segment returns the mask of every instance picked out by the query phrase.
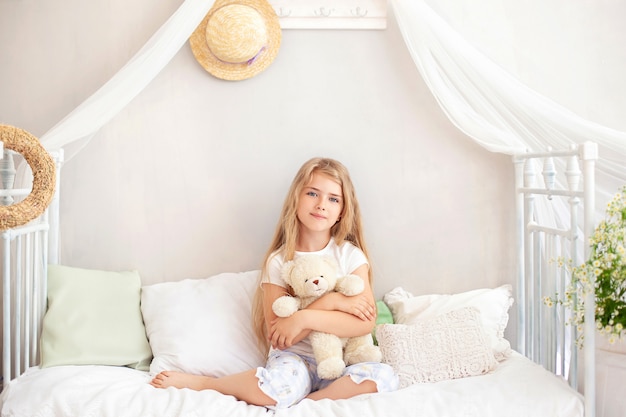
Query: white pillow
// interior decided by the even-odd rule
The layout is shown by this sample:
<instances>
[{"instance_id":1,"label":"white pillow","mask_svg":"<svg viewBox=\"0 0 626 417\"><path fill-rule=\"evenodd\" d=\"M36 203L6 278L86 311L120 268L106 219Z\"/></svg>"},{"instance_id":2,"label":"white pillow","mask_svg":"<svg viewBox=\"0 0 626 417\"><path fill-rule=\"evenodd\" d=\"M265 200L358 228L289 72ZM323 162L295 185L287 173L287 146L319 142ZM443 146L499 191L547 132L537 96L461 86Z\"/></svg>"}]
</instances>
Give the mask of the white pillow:
<instances>
[{"instance_id":1,"label":"white pillow","mask_svg":"<svg viewBox=\"0 0 626 417\"><path fill-rule=\"evenodd\" d=\"M265 358L258 349L251 320L251 308L253 295L256 288L259 270L239 273L225 273L203 279L187 279L182 281L161 283L142 287L141 308L148 338L154 357L150 366L150 371L155 374L162 371L169 370L219 377L255 368L264 364Z\"/></svg>"},{"instance_id":2,"label":"white pillow","mask_svg":"<svg viewBox=\"0 0 626 417\"><path fill-rule=\"evenodd\" d=\"M383 362L391 365L399 378L401 388L417 383L428 383L485 374L494 368L497 364L482 327L479 311L473 307L466 307L436 316L419 320L412 325L394 324L385 324L377 326L377 334Z\"/></svg>"},{"instance_id":3,"label":"white pillow","mask_svg":"<svg viewBox=\"0 0 626 417\"><path fill-rule=\"evenodd\" d=\"M477 308L481 314L481 320L496 359L501 361L509 357L511 353L510 342L503 337L509 318L508 311L513 302L511 285L507 284L493 289L480 289L454 294L438 294L419 296L415 296L400 287L395 288L382 297L392 312L396 324L412 324L419 319L437 316L450 311L469 306Z\"/></svg>"}]
</instances>

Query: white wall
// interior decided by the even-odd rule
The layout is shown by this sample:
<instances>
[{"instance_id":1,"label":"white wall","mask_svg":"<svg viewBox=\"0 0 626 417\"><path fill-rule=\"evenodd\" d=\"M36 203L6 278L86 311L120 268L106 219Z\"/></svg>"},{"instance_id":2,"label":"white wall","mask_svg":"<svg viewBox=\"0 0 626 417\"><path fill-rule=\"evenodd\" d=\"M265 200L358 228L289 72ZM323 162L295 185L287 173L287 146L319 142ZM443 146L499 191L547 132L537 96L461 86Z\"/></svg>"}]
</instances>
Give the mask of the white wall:
<instances>
[{"instance_id":1,"label":"white wall","mask_svg":"<svg viewBox=\"0 0 626 417\"><path fill-rule=\"evenodd\" d=\"M286 189L300 163L313 156L331 156L344 162L351 170L363 208L376 278L375 288L378 296L398 284L416 293L450 292L514 282L512 165L508 156L487 153L450 125L419 76L391 14L387 31L339 31L285 30L278 59L263 74L242 82L226 82L213 78L200 67L186 44L161 74L76 157L64 166L62 186L62 262L87 268L139 269L145 283L213 275L218 272L256 269L269 242ZM66 0L53 2L0 0L0 120L41 135L109 79L174 11L182 1ZM484 0L492 18L480 22L477 10L464 3L457 9L438 3L449 19L486 51L507 51L505 41L511 40L514 55L501 54L502 61L544 87L552 83L569 86L572 80L553 76L568 69L567 60L544 66L515 51L535 48L539 57L554 53L553 44L537 42L551 33L524 29L500 38L477 36L516 21L509 2ZM590 95L603 105L605 99L626 107L618 95L581 94L577 105L584 110ZM590 62L576 73L592 74L597 65ZM514 309L507 336L514 341ZM620 118L607 115L614 127L620 128ZM527 40L516 35L534 33ZM542 84L542 73L551 81Z\"/></svg>"},{"instance_id":2,"label":"white wall","mask_svg":"<svg viewBox=\"0 0 626 417\"><path fill-rule=\"evenodd\" d=\"M257 268L275 225L280 205L293 174L304 160L320 154L338 158L350 168L359 191L378 280L375 288L381 293L403 281L415 291L443 291L510 282L512 269L510 195L511 171L508 157L486 153L456 131L441 113L411 61L393 20L386 31L284 31L280 55L269 69L253 79L233 83L214 79L196 63L187 45L148 88L95 137L87 148L63 168L63 262L83 267L139 269L146 282L205 276L221 271ZM27 10L26 6L2 3L23 14L29 28L15 27L25 39L19 55L23 69L41 61L25 50L40 51L45 34L46 66L59 69L42 78L10 68L1 79L19 78L19 85L9 85L11 96L49 119L59 119L115 72L110 56L121 66L159 24L154 14L164 19L175 7L158 10L142 6L124 13L128 23L132 12L141 24L113 29L112 24L121 11L120 1L97 2L86 16L83 4L71 2L51 19L46 10ZM56 120L43 122L23 111L15 111L3 100L3 119L40 135ZM82 32L51 30L70 26L80 10ZM27 88L30 82L42 83L46 90ZM52 117L48 113L59 107L65 109Z\"/></svg>"}]
</instances>

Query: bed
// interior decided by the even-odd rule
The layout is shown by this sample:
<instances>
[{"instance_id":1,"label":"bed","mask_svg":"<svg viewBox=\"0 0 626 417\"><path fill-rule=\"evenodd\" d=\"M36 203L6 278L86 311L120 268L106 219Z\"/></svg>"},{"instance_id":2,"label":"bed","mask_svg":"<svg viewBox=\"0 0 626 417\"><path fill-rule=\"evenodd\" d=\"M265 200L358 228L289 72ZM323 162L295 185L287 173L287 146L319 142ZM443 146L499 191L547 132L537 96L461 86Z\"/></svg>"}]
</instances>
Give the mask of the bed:
<instances>
[{"instance_id":1,"label":"bed","mask_svg":"<svg viewBox=\"0 0 626 417\"><path fill-rule=\"evenodd\" d=\"M180 370L218 376L259 366L264 362L256 347L249 322L251 298L259 270L227 272L204 278L142 285L139 271L93 271L58 264L57 248L58 198L54 199L46 214L35 221L45 233L34 236L18 228L3 231L3 389L0 399L1 416L283 416L545 416L593 416L593 355L579 355L575 347L576 330L567 326L567 312L544 305L544 296L552 296L564 282L563 273L554 269L554 257L584 257L585 235L592 230L593 196L593 166L597 152L594 144L584 144L570 149L514 156L517 204L519 270L517 287L505 284L496 288L482 288L451 294L414 294L398 286L378 299L379 323L374 334L386 360L398 373L402 387L396 392L365 395L346 400L304 400L285 411L253 406L210 390L199 392L186 389L157 389L148 384L153 374L161 370ZM504 335L512 307L518 310L518 345L512 347ZM564 224L545 212L554 209L568 215ZM586 349L593 349L593 332L586 327ZM11 172L6 153L0 172ZM587 361L584 367L578 365L582 358Z\"/></svg>"}]
</instances>

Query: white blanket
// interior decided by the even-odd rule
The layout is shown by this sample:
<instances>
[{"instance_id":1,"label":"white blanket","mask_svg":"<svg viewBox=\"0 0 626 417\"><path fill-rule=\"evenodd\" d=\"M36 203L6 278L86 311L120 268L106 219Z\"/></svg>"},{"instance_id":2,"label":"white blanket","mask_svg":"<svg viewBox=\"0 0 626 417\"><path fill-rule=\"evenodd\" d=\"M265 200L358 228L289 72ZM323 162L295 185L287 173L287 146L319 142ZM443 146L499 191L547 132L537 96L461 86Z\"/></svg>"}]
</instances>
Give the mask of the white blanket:
<instances>
[{"instance_id":1,"label":"white blanket","mask_svg":"<svg viewBox=\"0 0 626 417\"><path fill-rule=\"evenodd\" d=\"M453 416L566 417L583 416L583 398L559 378L514 351L512 357L503 362L493 371L486 375L427 384L416 384L392 393L363 395L347 400L332 401L328 400L316 401L304 400L288 409L276 411L250 405L211 390L199 392L186 389L157 389L149 385L150 374L123 367L93 366L62 366L43 369L31 368L24 375L8 384L0 397L2 417L85 417L89 416L114 417L163 417L176 416L239 417L275 416L304 417L321 416L364 417L387 416L399 417L404 416Z\"/></svg>"}]
</instances>

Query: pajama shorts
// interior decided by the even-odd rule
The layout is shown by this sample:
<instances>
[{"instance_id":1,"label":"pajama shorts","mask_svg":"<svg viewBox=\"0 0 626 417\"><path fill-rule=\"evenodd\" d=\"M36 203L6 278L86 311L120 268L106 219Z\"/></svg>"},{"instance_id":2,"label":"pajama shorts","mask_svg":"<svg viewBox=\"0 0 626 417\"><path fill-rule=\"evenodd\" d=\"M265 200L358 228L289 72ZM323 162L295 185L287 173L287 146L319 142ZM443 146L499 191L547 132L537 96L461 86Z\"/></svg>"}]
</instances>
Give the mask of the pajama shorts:
<instances>
[{"instance_id":1,"label":"pajama shorts","mask_svg":"<svg viewBox=\"0 0 626 417\"><path fill-rule=\"evenodd\" d=\"M276 401L276 408L286 408L298 402L310 393L328 386L334 380L324 380L319 378L316 371L316 363L314 358L299 355L292 352L276 350L269 355L265 368L261 367L257 368L256 376L259 380L259 388L268 396ZM389 365L376 362L366 362L347 366L341 376L349 375L356 384L369 380L376 382L378 392L388 392L398 389L399 381L397 376Z\"/></svg>"}]
</instances>

